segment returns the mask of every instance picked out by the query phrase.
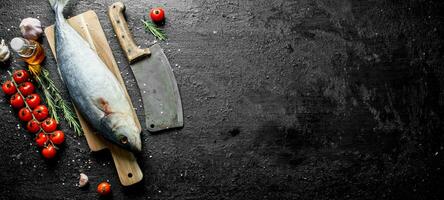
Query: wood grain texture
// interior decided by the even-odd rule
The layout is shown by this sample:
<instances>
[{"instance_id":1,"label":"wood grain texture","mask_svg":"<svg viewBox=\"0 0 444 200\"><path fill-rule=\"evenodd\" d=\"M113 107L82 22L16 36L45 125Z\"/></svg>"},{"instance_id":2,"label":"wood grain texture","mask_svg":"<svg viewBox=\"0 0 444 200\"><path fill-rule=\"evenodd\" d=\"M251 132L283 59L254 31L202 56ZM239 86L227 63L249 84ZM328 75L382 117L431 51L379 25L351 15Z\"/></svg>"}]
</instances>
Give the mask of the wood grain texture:
<instances>
[{"instance_id":1,"label":"wood grain texture","mask_svg":"<svg viewBox=\"0 0 444 200\"><path fill-rule=\"evenodd\" d=\"M139 182L143 177L142 173L135 157L132 153L114 145L107 141L93 130L93 129L85 120L76 109L77 116L78 116L85 136L89 147L90 147L91 151L99 151L108 148L111 152L121 183L126 186ZM97 16L94 11L88 11L68 19L68 22L75 30L79 32L84 39L91 45L91 48L97 52L99 56L113 73L125 89L125 94L131 104L131 100L128 94L116 62L113 56L112 52ZM45 29L45 33L47 37L53 54L56 56L54 41L54 26L50 26ZM140 123L133 108L133 116L140 131L142 130Z\"/></svg>"},{"instance_id":2,"label":"wood grain texture","mask_svg":"<svg viewBox=\"0 0 444 200\"><path fill-rule=\"evenodd\" d=\"M125 8L124 4L120 2L116 2L109 7L109 17L120 44L129 62L131 63L137 60L150 55L150 51L148 48L142 49L138 48L136 44L128 27L128 25L125 19L123 12Z\"/></svg>"}]
</instances>

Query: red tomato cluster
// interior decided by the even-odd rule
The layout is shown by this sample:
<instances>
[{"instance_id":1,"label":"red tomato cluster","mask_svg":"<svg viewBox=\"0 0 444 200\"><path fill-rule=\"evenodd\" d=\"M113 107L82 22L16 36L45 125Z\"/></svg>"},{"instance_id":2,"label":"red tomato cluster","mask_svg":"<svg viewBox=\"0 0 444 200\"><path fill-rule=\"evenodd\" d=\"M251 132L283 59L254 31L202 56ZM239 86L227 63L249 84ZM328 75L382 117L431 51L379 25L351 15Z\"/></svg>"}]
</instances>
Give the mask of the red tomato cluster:
<instances>
[{"instance_id":1,"label":"red tomato cluster","mask_svg":"<svg viewBox=\"0 0 444 200\"><path fill-rule=\"evenodd\" d=\"M41 97L35 93L35 86L30 81L29 73L25 70L18 70L13 73L13 78L5 82L2 86L3 92L10 97L10 103L12 107L18 110L18 116L20 120L27 123L26 127L29 133L36 134L35 143L40 147L44 149L41 152L44 157L48 159L54 158L57 152L57 147L54 145L61 145L64 141L64 133L57 129L57 123L55 119L49 117L49 112L47 107L41 104Z\"/></svg>"}]
</instances>

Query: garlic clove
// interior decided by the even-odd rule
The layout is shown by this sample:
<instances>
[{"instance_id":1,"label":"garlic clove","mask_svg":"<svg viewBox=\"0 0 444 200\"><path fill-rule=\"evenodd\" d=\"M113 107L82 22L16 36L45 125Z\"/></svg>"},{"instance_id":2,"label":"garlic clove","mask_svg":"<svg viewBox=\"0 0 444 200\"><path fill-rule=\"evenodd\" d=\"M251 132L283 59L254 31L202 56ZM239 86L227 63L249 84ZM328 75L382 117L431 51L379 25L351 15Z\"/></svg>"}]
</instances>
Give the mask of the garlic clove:
<instances>
[{"instance_id":1,"label":"garlic clove","mask_svg":"<svg viewBox=\"0 0 444 200\"><path fill-rule=\"evenodd\" d=\"M10 52L8 46L5 44L4 39L2 39L0 45L0 62L4 62L8 60L10 56Z\"/></svg>"},{"instance_id":2,"label":"garlic clove","mask_svg":"<svg viewBox=\"0 0 444 200\"><path fill-rule=\"evenodd\" d=\"M37 19L33 18L26 18L22 20L19 27L24 38L33 40L37 40L41 35L43 31L42 30L41 22Z\"/></svg>"},{"instance_id":3,"label":"garlic clove","mask_svg":"<svg viewBox=\"0 0 444 200\"><path fill-rule=\"evenodd\" d=\"M86 174L82 173L80 173L79 186L79 187L83 187L88 184L88 176Z\"/></svg>"}]
</instances>

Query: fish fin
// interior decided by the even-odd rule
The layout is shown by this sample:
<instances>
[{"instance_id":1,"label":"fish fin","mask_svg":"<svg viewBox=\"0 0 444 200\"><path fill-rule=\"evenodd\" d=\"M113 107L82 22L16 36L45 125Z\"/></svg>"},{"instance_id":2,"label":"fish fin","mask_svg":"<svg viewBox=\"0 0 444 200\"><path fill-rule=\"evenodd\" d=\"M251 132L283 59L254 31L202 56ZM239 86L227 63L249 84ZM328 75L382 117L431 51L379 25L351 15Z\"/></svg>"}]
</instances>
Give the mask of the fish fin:
<instances>
[{"instance_id":1,"label":"fish fin","mask_svg":"<svg viewBox=\"0 0 444 200\"><path fill-rule=\"evenodd\" d=\"M53 9L56 13L62 13L63 10L66 5L69 1L70 0L49 0L50 3Z\"/></svg>"},{"instance_id":2,"label":"fish fin","mask_svg":"<svg viewBox=\"0 0 444 200\"><path fill-rule=\"evenodd\" d=\"M109 102L104 99L104 98L101 97L99 98L95 101L95 105L97 106L99 110L103 111L105 114L105 116L111 115L112 111L110 107Z\"/></svg>"},{"instance_id":3,"label":"fish fin","mask_svg":"<svg viewBox=\"0 0 444 200\"><path fill-rule=\"evenodd\" d=\"M57 69L60 79L61 78L63 84L64 82L64 80L62 75L60 71L60 69L58 66Z\"/></svg>"}]
</instances>

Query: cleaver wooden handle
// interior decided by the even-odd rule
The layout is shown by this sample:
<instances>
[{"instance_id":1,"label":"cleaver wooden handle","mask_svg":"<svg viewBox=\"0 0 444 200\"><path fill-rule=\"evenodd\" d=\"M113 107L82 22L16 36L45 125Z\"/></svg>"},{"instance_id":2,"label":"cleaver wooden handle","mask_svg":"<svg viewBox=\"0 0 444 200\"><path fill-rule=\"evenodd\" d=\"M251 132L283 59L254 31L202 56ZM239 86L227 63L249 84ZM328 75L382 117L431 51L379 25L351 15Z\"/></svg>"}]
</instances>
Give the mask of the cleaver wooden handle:
<instances>
[{"instance_id":1,"label":"cleaver wooden handle","mask_svg":"<svg viewBox=\"0 0 444 200\"><path fill-rule=\"evenodd\" d=\"M138 47L135 43L131 33L128 27L128 25L124 16L125 7L122 2L117 2L109 6L108 14L112 24L114 30L121 46L129 62L131 63L139 59L150 55L150 52L148 48L142 49L138 48Z\"/></svg>"}]
</instances>

